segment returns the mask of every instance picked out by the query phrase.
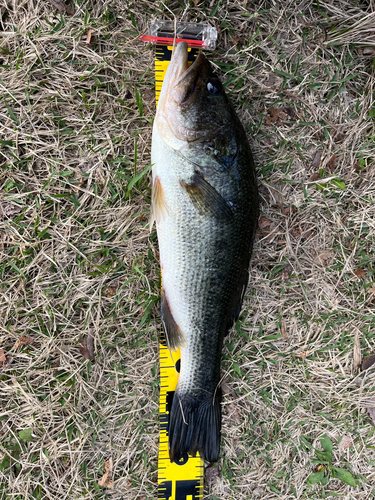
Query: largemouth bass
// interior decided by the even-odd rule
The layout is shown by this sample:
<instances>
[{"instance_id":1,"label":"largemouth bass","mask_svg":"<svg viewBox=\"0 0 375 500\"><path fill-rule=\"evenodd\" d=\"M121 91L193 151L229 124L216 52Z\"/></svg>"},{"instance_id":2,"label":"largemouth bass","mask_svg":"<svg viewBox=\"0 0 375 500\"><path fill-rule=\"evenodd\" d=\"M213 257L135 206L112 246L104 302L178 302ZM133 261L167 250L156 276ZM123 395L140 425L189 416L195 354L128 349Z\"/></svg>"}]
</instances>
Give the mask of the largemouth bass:
<instances>
[{"instance_id":1,"label":"largemouth bass","mask_svg":"<svg viewBox=\"0 0 375 500\"><path fill-rule=\"evenodd\" d=\"M209 62L203 54L199 54L192 65L188 66L188 45L181 41L175 50L165 76L153 128L152 148L153 178L151 225L156 221L162 276L162 292L161 315L168 346L173 350L181 348L180 374L169 417L169 441L170 459L177 461L188 453L195 456L197 451L207 461L218 461L221 433L221 409L220 364L223 339L238 317L248 281L248 267L258 215L258 196L254 164L245 132Z\"/></svg>"}]
</instances>

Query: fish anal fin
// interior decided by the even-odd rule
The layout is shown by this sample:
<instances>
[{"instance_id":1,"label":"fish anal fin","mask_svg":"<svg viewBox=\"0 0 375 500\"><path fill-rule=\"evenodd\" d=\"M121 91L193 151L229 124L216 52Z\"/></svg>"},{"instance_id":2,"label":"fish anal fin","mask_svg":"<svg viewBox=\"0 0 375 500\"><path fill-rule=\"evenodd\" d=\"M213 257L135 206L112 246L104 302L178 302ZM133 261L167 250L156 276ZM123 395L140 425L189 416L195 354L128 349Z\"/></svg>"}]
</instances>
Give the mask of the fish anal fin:
<instances>
[{"instance_id":1,"label":"fish anal fin","mask_svg":"<svg viewBox=\"0 0 375 500\"><path fill-rule=\"evenodd\" d=\"M201 173L195 172L190 181L191 182L179 181L182 187L190 199L201 215L209 214L219 219L229 219L233 216L233 212L231 208L225 200L208 181L207 182Z\"/></svg>"},{"instance_id":2,"label":"fish anal fin","mask_svg":"<svg viewBox=\"0 0 375 500\"><path fill-rule=\"evenodd\" d=\"M186 339L183 333L180 328L177 324L173 316L167 299L163 289L161 303L161 317L163 325L165 337L166 337L168 347L172 350L176 350L182 347L186 347Z\"/></svg>"},{"instance_id":3,"label":"fish anal fin","mask_svg":"<svg viewBox=\"0 0 375 500\"><path fill-rule=\"evenodd\" d=\"M160 179L156 176L153 183L152 192L151 204L150 223L150 231L155 220L157 224L163 220L168 213L168 208L166 203L163 188Z\"/></svg>"}]
</instances>

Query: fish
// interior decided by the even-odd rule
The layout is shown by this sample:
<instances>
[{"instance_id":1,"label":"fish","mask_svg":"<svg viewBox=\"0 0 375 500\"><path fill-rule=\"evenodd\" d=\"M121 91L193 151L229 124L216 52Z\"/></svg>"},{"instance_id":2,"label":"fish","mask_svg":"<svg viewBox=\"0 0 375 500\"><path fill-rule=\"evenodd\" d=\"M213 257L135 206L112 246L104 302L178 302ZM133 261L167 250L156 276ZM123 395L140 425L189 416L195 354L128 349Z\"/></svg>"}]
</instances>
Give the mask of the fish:
<instances>
[{"instance_id":1,"label":"fish","mask_svg":"<svg viewBox=\"0 0 375 500\"><path fill-rule=\"evenodd\" d=\"M245 131L211 64L202 52L189 67L187 43L181 41L175 48L163 82L153 126L151 155L152 169L152 187L150 225L156 222L162 280L161 315L163 330L170 350L181 349L180 374L169 412L168 436L170 460L177 462L188 455L195 456L197 451L204 460L215 462L219 459L221 436L221 406L220 369L223 340L238 318L249 279L249 265L259 210L257 182L253 158Z\"/></svg>"}]
</instances>

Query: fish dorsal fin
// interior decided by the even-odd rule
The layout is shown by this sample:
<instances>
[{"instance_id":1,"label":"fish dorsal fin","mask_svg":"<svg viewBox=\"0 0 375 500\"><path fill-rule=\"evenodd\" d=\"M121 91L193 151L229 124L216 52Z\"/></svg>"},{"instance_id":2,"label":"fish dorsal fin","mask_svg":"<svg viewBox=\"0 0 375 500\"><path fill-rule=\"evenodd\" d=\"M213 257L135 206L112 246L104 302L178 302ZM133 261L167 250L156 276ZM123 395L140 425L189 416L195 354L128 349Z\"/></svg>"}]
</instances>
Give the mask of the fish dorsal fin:
<instances>
[{"instance_id":1,"label":"fish dorsal fin","mask_svg":"<svg viewBox=\"0 0 375 500\"><path fill-rule=\"evenodd\" d=\"M164 290L163 290L162 294L161 303L161 316L164 329L165 336L167 340L168 347L172 350L176 350L182 347L186 347L186 340L184 335L180 328L175 321L171 312Z\"/></svg>"},{"instance_id":2,"label":"fish dorsal fin","mask_svg":"<svg viewBox=\"0 0 375 500\"><path fill-rule=\"evenodd\" d=\"M165 199L164 192L159 177L155 177L153 184L152 193L151 203L150 222L149 220L150 226L150 230L151 232L154 221L156 221L157 224L161 222L168 213L168 208L166 204Z\"/></svg>"},{"instance_id":3,"label":"fish dorsal fin","mask_svg":"<svg viewBox=\"0 0 375 500\"><path fill-rule=\"evenodd\" d=\"M233 213L231 208L221 195L217 192L215 188L206 181L201 173L195 172L190 182L180 181L181 185L201 215L209 214L219 219L225 220L232 217Z\"/></svg>"}]
</instances>

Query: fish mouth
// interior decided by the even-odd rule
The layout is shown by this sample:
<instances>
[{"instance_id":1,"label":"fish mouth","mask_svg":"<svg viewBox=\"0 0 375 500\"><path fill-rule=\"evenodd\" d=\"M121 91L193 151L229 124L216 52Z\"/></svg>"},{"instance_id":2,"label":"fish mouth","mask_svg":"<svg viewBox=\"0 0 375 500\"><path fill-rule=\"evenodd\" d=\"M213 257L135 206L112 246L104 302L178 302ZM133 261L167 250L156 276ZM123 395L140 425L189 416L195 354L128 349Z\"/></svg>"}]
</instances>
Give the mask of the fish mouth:
<instances>
[{"instance_id":1,"label":"fish mouth","mask_svg":"<svg viewBox=\"0 0 375 500\"><path fill-rule=\"evenodd\" d=\"M203 54L199 53L193 63L189 66L188 57L188 46L186 42L180 42L174 52L171 61L172 66L169 84L169 95L177 103L184 106L192 104L198 96L203 86L203 81L208 75L210 71L209 63Z\"/></svg>"},{"instance_id":2,"label":"fish mouth","mask_svg":"<svg viewBox=\"0 0 375 500\"><path fill-rule=\"evenodd\" d=\"M187 143L204 140L208 135L206 123L201 117L199 103L204 92L206 82L212 72L209 62L203 54L199 53L191 66L188 60L188 44L180 41L173 54L165 76L160 96L156 117L156 124L161 138L174 149L182 150L187 147Z\"/></svg>"}]
</instances>

